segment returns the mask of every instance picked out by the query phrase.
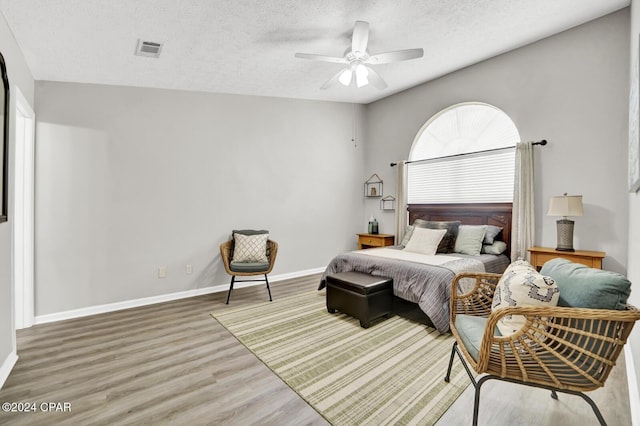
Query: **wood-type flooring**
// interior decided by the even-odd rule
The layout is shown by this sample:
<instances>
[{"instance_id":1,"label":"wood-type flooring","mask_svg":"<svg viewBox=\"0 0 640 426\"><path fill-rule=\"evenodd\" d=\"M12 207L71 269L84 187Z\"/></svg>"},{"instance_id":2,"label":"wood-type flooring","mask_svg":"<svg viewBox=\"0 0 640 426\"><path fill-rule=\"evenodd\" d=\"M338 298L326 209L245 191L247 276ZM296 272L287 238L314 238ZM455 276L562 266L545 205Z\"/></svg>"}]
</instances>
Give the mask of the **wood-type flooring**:
<instances>
[{"instance_id":1,"label":"wood-type flooring","mask_svg":"<svg viewBox=\"0 0 640 426\"><path fill-rule=\"evenodd\" d=\"M0 393L0 402L35 404L35 412L10 413L0 412L0 425L164 425L326 425L325 420L209 315L215 310L252 304L269 300L264 285L234 289L229 306L225 305L226 292L218 293L36 326L18 332L17 342L19 359ZM597 421L589 406L579 397L559 394L560 401L553 401L547 391L495 381L483 385L479 421L480 425L596 425ZM621 356L605 388L590 393L610 425L631 425L624 361ZM438 425L470 425L473 406L473 390L470 386L439 421ZM304 277L272 283L273 300L303 291L316 291L320 275Z\"/></svg>"}]
</instances>

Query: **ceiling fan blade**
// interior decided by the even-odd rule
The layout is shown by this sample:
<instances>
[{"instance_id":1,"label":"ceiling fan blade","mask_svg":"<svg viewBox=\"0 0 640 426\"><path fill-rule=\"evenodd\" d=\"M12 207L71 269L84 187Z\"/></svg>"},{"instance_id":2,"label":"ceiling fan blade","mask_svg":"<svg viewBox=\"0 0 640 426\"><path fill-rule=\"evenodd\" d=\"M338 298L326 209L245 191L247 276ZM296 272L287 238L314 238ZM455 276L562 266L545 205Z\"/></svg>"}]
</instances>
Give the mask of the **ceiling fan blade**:
<instances>
[{"instance_id":1,"label":"ceiling fan blade","mask_svg":"<svg viewBox=\"0 0 640 426\"><path fill-rule=\"evenodd\" d=\"M422 48L415 49L410 49L387 52L371 56L370 58L365 61L365 63L372 64L382 64L402 61L419 58L423 56L424 52Z\"/></svg>"},{"instance_id":2,"label":"ceiling fan blade","mask_svg":"<svg viewBox=\"0 0 640 426\"><path fill-rule=\"evenodd\" d=\"M344 58L333 57L329 56L312 54L300 53L296 53L295 56L296 58L307 59L317 61L336 63L340 63L342 64L347 63L347 60Z\"/></svg>"},{"instance_id":3,"label":"ceiling fan blade","mask_svg":"<svg viewBox=\"0 0 640 426\"><path fill-rule=\"evenodd\" d=\"M342 69L320 87L321 90L325 90L334 85L338 82L340 77L345 70L343 69Z\"/></svg>"},{"instance_id":4,"label":"ceiling fan blade","mask_svg":"<svg viewBox=\"0 0 640 426\"><path fill-rule=\"evenodd\" d=\"M363 56L366 52L368 42L369 32L369 23L362 21L356 21L354 26L354 30L352 36L352 51L355 55L357 57Z\"/></svg>"},{"instance_id":5,"label":"ceiling fan blade","mask_svg":"<svg viewBox=\"0 0 640 426\"><path fill-rule=\"evenodd\" d=\"M381 90L382 90L388 87L387 83L383 80L377 72L370 67L366 67L368 70L368 75L367 77L370 83L375 87Z\"/></svg>"}]
</instances>

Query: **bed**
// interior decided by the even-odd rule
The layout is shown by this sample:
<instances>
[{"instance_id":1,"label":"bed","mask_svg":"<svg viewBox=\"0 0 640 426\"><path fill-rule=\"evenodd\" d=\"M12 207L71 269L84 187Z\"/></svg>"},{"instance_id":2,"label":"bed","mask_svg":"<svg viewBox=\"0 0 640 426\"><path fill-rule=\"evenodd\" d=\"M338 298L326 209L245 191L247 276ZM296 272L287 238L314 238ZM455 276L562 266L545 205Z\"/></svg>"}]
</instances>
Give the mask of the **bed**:
<instances>
[{"instance_id":1,"label":"bed","mask_svg":"<svg viewBox=\"0 0 640 426\"><path fill-rule=\"evenodd\" d=\"M449 307L450 285L456 273L465 272L487 272L502 273L509 263L512 203L484 204L408 205L409 224L413 224L416 219L430 221L458 221L466 225L493 225L503 228L498 238L506 243L507 248L503 255L482 254L478 256L456 253L440 254L433 256L405 252L398 246L361 250L339 254L330 262L321 278L319 289L325 288L326 275L347 271L357 271L376 276L392 277L394 281L394 295L409 302L416 303L429 318L440 334L449 331Z\"/></svg>"}]
</instances>

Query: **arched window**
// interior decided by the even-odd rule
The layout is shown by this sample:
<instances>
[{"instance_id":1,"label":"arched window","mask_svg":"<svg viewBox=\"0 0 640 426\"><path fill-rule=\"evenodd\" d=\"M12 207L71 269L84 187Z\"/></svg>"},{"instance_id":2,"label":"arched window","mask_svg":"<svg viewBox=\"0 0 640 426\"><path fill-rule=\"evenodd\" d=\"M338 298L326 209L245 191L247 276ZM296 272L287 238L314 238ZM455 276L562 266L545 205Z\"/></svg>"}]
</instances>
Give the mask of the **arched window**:
<instances>
[{"instance_id":1,"label":"arched window","mask_svg":"<svg viewBox=\"0 0 640 426\"><path fill-rule=\"evenodd\" d=\"M417 135L412 146L409 158L407 199L409 204L470 203L513 202L514 167L515 161L514 145L521 139L514 123L503 111L491 105L477 102L471 102L454 105L438 113L426 122Z\"/></svg>"}]
</instances>

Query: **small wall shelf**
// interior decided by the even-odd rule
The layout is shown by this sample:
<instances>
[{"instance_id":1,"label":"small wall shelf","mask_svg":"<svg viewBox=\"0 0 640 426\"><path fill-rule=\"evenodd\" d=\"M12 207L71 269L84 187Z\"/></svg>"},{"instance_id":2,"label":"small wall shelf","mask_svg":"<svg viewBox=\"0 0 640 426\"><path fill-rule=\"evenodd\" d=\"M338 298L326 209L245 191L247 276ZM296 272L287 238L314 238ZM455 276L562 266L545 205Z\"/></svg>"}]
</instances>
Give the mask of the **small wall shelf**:
<instances>
[{"instance_id":1,"label":"small wall shelf","mask_svg":"<svg viewBox=\"0 0 640 426\"><path fill-rule=\"evenodd\" d=\"M380 210L387 211L391 211L395 210L395 202L396 200L394 196L389 195L384 197L380 200Z\"/></svg>"},{"instance_id":2,"label":"small wall shelf","mask_svg":"<svg viewBox=\"0 0 640 426\"><path fill-rule=\"evenodd\" d=\"M383 193L383 182L378 175L374 173L364 184L364 196L368 198L377 198L382 197Z\"/></svg>"}]
</instances>

